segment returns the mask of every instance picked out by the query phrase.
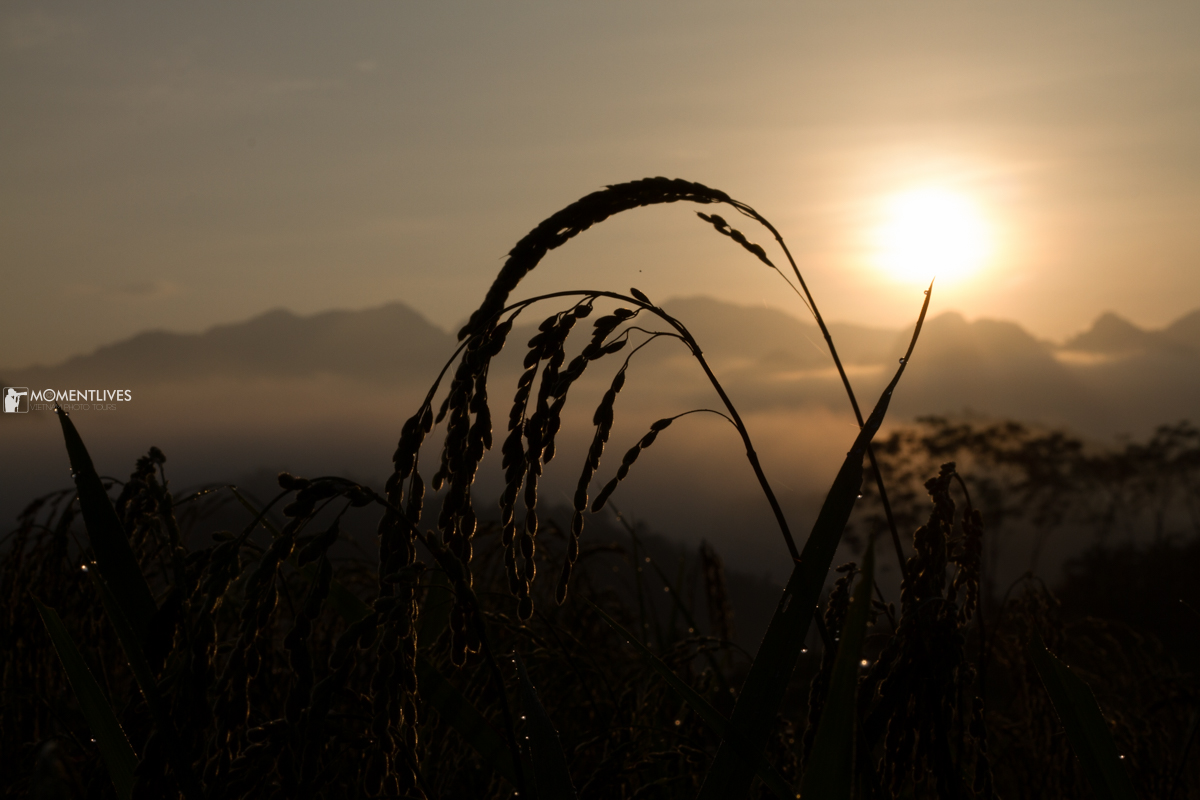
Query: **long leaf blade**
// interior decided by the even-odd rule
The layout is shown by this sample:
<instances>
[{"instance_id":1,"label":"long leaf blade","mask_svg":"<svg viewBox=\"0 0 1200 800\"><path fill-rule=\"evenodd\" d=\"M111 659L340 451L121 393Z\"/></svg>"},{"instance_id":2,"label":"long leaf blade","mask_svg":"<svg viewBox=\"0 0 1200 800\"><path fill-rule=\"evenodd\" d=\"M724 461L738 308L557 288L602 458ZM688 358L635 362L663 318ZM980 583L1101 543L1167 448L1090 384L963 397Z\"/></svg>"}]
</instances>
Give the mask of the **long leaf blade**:
<instances>
[{"instance_id":1,"label":"long leaf blade","mask_svg":"<svg viewBox=\"0 0 1200 800\"><path fill-rule=\"evenodd\" d=\"M792 673L840 539L861 488L863 473L862 462L866 447L883 421L894 388L903 369L903 364L858 435L831 487L754 660L731 717L732 728L749 742L754 752L764 749L780 704ZM748 790L754 771L736 749L722 742L701 788L700 800L725 800L742 797Z\"/></svg>"},{"instance_id":2,"label":"long leaf blade","mask_svg":"<svg viewBox=\"0 0 1200 800\"><path fill-rule=\"evenodd\" d=\"M139 643L145 647L150 622L158 608L134 555L126 533L96 471L91 458L78 432L66 413L59 411L58 416L61 425L89 541L95 556L96 565L106 582L112 587L117 602L136 633Z\"/></svg>"},{"instance_id":3,"label":"long leaf blade","mask_svg":"<svg viewBox=\"0 0 1200 800\"><path fill-rule=\"evenodd\" d=\"M821 714L813 747L801 784L801 798L827 798L831 800L849 800L852 788L857 685L863 641L869 616L874 566L874 543L872 539L864 559L863 576L855 590L843 629L824 708Z\"/></svg>"},{"instance_id":4,"label":"long leaf blade","mask_svg":"<svg viewBox=\"0 0 1200 800\"><path fill-rule=\"evenodd\" d=\"M117 598L102 575L98 571L88 573L101 598L106 613L118 637L135 678L150 709L156 727L163 737L166 754L182 793L187 800L202 800L203 792L193 773L191 762L182 751L174 725L170 718L166 703L159 690L157 681L131 623L125 616Z\"/></svg>"},{"instance_id":5,"label":"long leaf blade","mask_svg":"<svg viewBox=\"0 0 1200 800\"><path fill-rule=\"evenodd\" d=\"M1029 646L1029 655L1049 694L1072 747L1096 796L1102 800L1137 800L1132 782L1120 762L1118 750L1090 687L1060 660L1049 652L1036 629Z\"/></svg>"},{"instance_id":6,"label":"long leaf blade","mask_svg":"<svg viewBox=\"0 0 1200 800\"><path fill-rule=\"evenodd\" d=\"M515 652L513 657L517 667L522 703L528 717L531 758L538 797L556 800L560 798L574 800L577 795L570 778L568 767L558 734L538 697L535 689L519 656Z\"/></svg>"},{"instance_id":7,"label":"long leaf blade","mask_svg":"<svg viewBox=\"0 0 1200 800\"><path fill-rule=\"evenodd\" d=\"M134 774L138 759L116 716L62 621L55 609L45 606L35 598L34 602L45 625L74 692L80 703L81 711L91 731L106 765L118 797L127 800L132 797Z\"/></svg>"},{"instance_id":8,"label":"long leaf blade","mask_svg":"<svg viewBox=\"0 0 1200 800\"><path fill-rule=\"evenodd\" d=\"M713 731L741 749L743 757L750 761L757 762L756 773L768 788L781 800L791 800L797 795L789 788L785 779L764 758L762 752L754 753L746 742L728 727L728 721L722 714L686 683L680 679L667 665L619 623L592 602L588 601L601 618L622 636L626 642L638 649L647 662L677 694Z\"/></svg>"}]
</instances>

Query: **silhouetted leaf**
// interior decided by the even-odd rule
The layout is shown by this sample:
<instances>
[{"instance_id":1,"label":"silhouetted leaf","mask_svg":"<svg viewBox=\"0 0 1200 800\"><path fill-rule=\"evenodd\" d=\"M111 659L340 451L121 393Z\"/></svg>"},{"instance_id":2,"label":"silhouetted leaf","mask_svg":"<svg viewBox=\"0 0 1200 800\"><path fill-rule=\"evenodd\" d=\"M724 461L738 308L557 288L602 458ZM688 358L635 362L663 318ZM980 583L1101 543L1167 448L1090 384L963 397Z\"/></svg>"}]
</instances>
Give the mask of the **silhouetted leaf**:
<instances>
[{"instance_id":1,"label":"silhouetted leaf","mask_svg":"<svg viewBox=\"0 0 1200 800\"><path fill-rule=\"evenodd\" d=\"M203 793L192 771L191 762L183 752L169 715L168 705L161 694L156 680L132 625L126 617L114 593L98 570L89 570L88 575L100 596L107 616L112 624L136 680L149 707L159 735L163 737L166 754L182 793L187 800L202 800Z\"/></svg>"},{"instance_id":2,"label":"silhouetted leaf","mask_svg":"<svg viewBox=\"0 0 1200 800\"><path fill-rule=\"evenodd\" d=\"M66 412L58 412L59 417L89 541L100 573L112 588L116 601L133 628L140 645L144 646L150 622L158 608L132 550L126 533L96 471L87 449Z\"/></svg>"},{"instance_id":3,"label":"silhouetted leaf","mask_svg":"<svg viewBox=\"0 0 1200 800\"><path fill-rule=\"evenodd\" d=\"M730 721L734 730L748 741L754 751L761 751L775 725L775 718L795 665L839 541L860 491L863 474L862 460L867 446L882 422L894 388L904 369L902 364L858 435L828 493L800 558L796 564L739 696ZM703 800L726 800L743 797L755 772L737 750L723 740L706 777L699 796Z\"/></svg>"},{"instance_id":4,"label":"silhouetted leaf","mask_svg":"<svg viewBox=\"0 0 1200 800\"><path fill-rule=\"evenodd\" d=\"M802 778L800 796L836 800L849 800L852 788L857 686L860 669L862 646L869 616L874 565L874 542L872 538L865 555L862 578L855 590L843 629L824 707L822 711L808 765Z\"/></svg>"},{"instance_id":5,"label":"silhouetted leaf","mask_svg":"<svg viewBox=\"0 0 1200 800\"><path fill-rule=\"evenodd\" d=\"M1137 800L1134 788L1120 761L1120 757L1106 722L1089 686L1061 661L1047 650L1036 629L1029 645L1029 656L1050 695L1054 708L1062 723L1072 748L1096 796L1102 800Z\"/></svg>"},{"instance_id":6,"label":"silhouetted leaf","mask_svg":"<svg viewBox=\"0 0 1200 800\"><path fill-rule=\"evenodd\" d=\"M767 762L762 750L755 752L747 742L728 727L728 720L692 688L678 677L672 670L629 632L595 604L588 601L606 623L612 627L630 644L637 648L649 664L707 725L725 741L730 741L741 750L742 755L748 760L756 762L756 773L780 800L790 800L798 796L789 788L785 779Z\"/></svg>"},{"instance_id":7,"label":"silhouetted leaf","mask_svg":"<svg viewBox=\"0 0 1200 800\"><path fill-rule=\"evenodd\" d=\"M35 598L34 602L41 616L80 705L82 713L104 760L118 797L127 800L132 797L133 777L138 759L108 701L55 610L44 605Z\"/></svg>"}]
</instances>

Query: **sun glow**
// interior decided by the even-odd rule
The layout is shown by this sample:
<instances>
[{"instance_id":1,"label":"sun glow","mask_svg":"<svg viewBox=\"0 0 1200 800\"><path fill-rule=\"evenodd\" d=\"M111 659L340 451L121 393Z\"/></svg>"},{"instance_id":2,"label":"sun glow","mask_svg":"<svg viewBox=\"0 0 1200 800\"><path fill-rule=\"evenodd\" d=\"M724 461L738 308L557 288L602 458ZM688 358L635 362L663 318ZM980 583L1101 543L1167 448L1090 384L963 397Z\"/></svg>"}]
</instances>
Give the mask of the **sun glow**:
<instances>
[{"instance_id":1,"label":"sun glow","mask_svg":"<svg viewBox=\"0 0 1200 800\"><path fill-rule=\"evenodd\" d=\"M874 264L897 281L926 283L934 278L958 280L969 277L983 265L990 253L992 244L988 227L975 205L961 194L940 188L917 188L894 195L885 202L882 222L876 230Z\"/></svg>"}]
</instances>

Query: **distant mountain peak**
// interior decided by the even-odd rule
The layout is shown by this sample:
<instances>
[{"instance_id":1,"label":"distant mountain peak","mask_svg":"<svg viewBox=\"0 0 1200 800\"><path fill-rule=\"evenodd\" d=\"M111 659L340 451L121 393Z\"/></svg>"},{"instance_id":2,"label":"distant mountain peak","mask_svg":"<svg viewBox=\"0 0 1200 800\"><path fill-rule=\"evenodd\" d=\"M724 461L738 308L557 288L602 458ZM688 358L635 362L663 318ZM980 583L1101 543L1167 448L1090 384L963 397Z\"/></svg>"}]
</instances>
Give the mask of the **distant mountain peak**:
<instances>
[{"instance_id":1,"label":"distant mountain peak","mask_svg":"<svg viewBox=\"0 0 1200 800\"><path fill-rule=\"evenodd\" d=\"M1197 309L1177 319L1165 328L1163 332L1164 336L1174 343L1200 351L1200 309Z\"/></svg>"},{"instance_id":2,"label":"distant mountain peak","mask_svg":"<svg viewBox=\"0 0 1200 800\"><path fill-rule=\"evenodd\" d=\"M1070 350L1083 350L1089 353L1120 353L1127 350L1139 350L1146 347L1147 339L1150 334L1114 312L1106 311L1098 317L1087 330L1068 339L1063 344L1063 348Z\"/></svg>"},{"instance_id":3,"label":"distant mountain peak","mask_svg":"<svg viewBox=\"0 0 1200 800\"><path fill-rule=\"evenodd\" d=\"M93 377L157 380L200 378L209 376L276 377L331 373L389 381L414 373L426 375L453 351L453 338L412 308L398 301L363 310L329 310L303 316L284 308L272 309L240 322L216 325L200 333L178 333L160 330L146 331L53 366L12 371L27 379L70 379Z\"/></svg>"},{"instance_id":4,"label":"distant mountain peak","mask_svg":"<svg viewBox=\"0 0 1200 800\"><path fill-rule=\"evenodd\" d=\"M1070 338L1063 344L1063 349L1069 350L1112 355L1151 348L1161 344L1160 339L1156 332L1147 331L1111 311L1106 311L1097 318L1089 329Z\"/></svg>"},{"instance_id":5,"label":"distant mountain peak","mask_svg":"<svg viewBox=\"0 0 1200 800\"><path fill-rule=\"evenodd\" d=\"M456 346L452 335L400 301L371 308L299 314L284 308L272 309L240 322L216 325L200 333L146 331L54 366L5 371L20 385L73 385L78 380L124 381L134 386L212 378L243 380L331 375L393 385L431 381ZM1146 330L1111 311L1100 315L1090 327L1058 347L1037 339L1016 323L993 319L969 319L958 311L948 310L929 317L918 345L912 371L903 386L924 412L949 397L962 397L973 406L999 412L1007 406L999 399L1008 386L1053 385L1056 395L1069 396L1074 373L1085 367L1160 370L1165 357L1173 374L1191 373L1191 365L1200 354L1200 310L1181 317L1164 330ZM691 329L711 365L777 391L793 392L792 382L826 374L832 363L827 345L811 319L774 307L739 305L714 297L694 296L668 299L662 305ZM895 365L912 337L910 324L896 330L833 322L828 325L843 364L866 371ZM686 352L664 340L662 347L649 347L639 359L672 358ZM1033 412L1017 402L1012 408Z\"/></svg>"}]
</instances>

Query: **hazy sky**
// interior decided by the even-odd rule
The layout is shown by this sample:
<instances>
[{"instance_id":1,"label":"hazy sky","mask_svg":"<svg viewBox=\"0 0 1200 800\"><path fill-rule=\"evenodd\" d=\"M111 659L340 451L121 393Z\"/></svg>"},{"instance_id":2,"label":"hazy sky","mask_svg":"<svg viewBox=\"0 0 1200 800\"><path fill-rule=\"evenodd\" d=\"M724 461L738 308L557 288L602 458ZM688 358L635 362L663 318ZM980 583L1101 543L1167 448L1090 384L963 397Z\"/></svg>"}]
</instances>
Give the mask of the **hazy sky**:
<instances>
[{"instance_id":1,"label":"hazy sky","mask_svg":"<svg viewBox=\"0 0 1200 800\"><path fill-rule=\"evenodd\" d=\"M282 306L303 312L405 301L446 327L464 319L477 304L508 249L544 216L602 185L656 174L701 181L756 206L787 236L827 317L896 327L912 318L922 297L918 287L890 279L876 267L871 235L890 196L922 187L952 193L975 209L992 247L973 278L941 278L933 310L1014 319L1042 337L1062 338L1110 308L1145 326L1159 326L1200 305L1200 9L1195 4L884 2L742 3L313 3L71 4L8 2L0 10L0 367L55 361L151 327L194 331ZM656 298L698 293L797 309L766 271L678 205L611 220L550 257L529 288L640 288Z\"/></svg>"}]
</instances>

